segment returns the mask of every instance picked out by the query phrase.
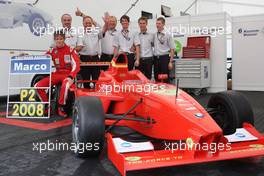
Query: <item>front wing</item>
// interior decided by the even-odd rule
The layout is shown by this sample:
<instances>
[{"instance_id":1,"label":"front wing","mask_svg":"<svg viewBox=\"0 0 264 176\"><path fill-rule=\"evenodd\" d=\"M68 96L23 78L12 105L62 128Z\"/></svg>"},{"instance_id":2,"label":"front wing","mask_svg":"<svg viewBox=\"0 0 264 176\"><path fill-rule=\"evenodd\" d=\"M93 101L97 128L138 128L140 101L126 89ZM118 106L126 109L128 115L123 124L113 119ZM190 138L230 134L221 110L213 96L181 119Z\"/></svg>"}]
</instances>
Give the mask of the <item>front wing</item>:
<instances>
[{"instance_id":1,"label":"front wing","mask_svg":"<svg viewBox=\"0 0 264 176\"><path fill-rule=\"evenodd\" d=\"M147 169L174 166L190 164L210 162L225 160L238 159L256 157L260 156L264 156L264 136L259 133L254 127L249 124L245 124L244 128L258 139L253 141L239 142L231 143L231 149L227 151L220 151L215 155L197 155L193 152L187 151L175 151L173 152L169 150L153 150L137 152L121 153L118 152L113 140L113 136L109 133L107 134L108 150L108 157L112 162L121 174L123 176L125 176L128 171L142 170Z\"/></svg>"}]
</instances>

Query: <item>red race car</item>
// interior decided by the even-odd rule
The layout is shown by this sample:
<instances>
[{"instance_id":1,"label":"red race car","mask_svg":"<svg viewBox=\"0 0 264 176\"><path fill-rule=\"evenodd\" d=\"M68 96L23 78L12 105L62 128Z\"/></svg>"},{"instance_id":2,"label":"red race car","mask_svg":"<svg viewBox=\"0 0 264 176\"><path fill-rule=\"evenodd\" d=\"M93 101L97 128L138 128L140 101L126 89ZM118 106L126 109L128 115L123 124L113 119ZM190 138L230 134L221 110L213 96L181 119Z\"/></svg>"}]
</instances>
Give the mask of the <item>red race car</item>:
<instances>
[{"instance_id":1,"label":"red race car","mask_svg":"<svg viewBox=\"0 0 264 176\"><path fill-rule=\"evenodd\" d=\"M122 175L126 175L127 171L189 164L243 158L255 157L264 155L264 136L257 131L254 127L254 121L252 108L248 102L240 93L232 91L218 93L211 96L206 109L204 108L190 96L176 86L163 83L155 83L149 80L139 70L128 71L127 66L127 60L126 56L121 54L113 60L108 71L101 72L99 80L96 83L95 89L87 89L74 87L71 89L74 93L76 98L73 108L73 121L72 130L74 143L78 144L74 153L80 157L89 157L98 156L104 148L105 141L107 141L108 158L110 159ZM126 132L116 130L121 127L131 129ZM160 74L160 78L166 79L166 76ZM80 84L85 81L79 81Z\"/></svg>"}]
</instances>

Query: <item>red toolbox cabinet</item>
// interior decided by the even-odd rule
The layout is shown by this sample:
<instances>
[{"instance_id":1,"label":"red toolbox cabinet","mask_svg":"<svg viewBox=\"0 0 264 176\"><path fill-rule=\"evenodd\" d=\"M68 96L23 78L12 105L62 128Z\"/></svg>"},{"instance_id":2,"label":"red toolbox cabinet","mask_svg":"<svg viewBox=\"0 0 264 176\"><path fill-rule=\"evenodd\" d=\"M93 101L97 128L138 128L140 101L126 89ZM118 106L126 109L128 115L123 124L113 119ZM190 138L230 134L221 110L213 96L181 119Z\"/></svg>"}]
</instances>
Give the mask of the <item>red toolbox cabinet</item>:
<instances>
[{"instance_id":1,"label":"red toolbox cabinet","mask_svg":"<svg viewBox=\"0 0 264 176\"><path fill-rule=\"evenodd\" d=\"M187 47L183 47L183 58L208 58L209 60L210 55L211 37L209 36L200 36L198 37L188 37L187 42Z\"/></svg>"}]
</instances>

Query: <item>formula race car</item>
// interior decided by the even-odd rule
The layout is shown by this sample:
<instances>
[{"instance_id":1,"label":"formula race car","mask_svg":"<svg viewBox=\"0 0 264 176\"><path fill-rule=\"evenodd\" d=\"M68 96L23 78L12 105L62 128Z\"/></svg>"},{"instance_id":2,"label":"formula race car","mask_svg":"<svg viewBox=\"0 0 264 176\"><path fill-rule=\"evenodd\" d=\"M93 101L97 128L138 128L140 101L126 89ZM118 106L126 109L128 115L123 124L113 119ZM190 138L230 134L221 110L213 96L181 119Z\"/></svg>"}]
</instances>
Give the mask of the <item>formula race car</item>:
<instances>
[{"instance_id":1,"label":"formula race car","mask_svg":"<svg viewBox=\"0 0 264 176\"><path fill-rule=\"evenodd\" d=\"M33 6L39 1L37 0L34 4L26 3L13 2L9 0L0 0L0 28L4 29L9 28L15 28L23 25L24 23L28 25L31 32L33 34L37 36L40 36L43 31L48 24L52 25L52 17L45 12Z\"/></svg>"},{"instance_id":2,"label":"formula race car","mask_svg":"<svg viewBox=\"0 0 264 176\"><path fill-rule=\"evenodd\" d=\"M105 139L107 143L108 157L122 175L126 175L127 171L155 168L206 162L262 156L264 153L264 136L257 131L254 127L254 121L252 109L247 100L239 92L223 92L212 95L209 101L207 110L190 96L176 86L163 83L156 83L149 81L139 70L128 71L126 56L121 54L116 58L114 58L108 71L101 72L99 79L96 84L96 88L90 90L73 86L71 90L74 92L76 98L73 108L73 123L72 128L73 142L83 147L76 147L75 154L80 157L92 157L97 156L103 151ZM126 132L116 130L121 127L130 129ZM166 79L166 75L159 75L160 80Z\"/></svg>"}]
</instances>

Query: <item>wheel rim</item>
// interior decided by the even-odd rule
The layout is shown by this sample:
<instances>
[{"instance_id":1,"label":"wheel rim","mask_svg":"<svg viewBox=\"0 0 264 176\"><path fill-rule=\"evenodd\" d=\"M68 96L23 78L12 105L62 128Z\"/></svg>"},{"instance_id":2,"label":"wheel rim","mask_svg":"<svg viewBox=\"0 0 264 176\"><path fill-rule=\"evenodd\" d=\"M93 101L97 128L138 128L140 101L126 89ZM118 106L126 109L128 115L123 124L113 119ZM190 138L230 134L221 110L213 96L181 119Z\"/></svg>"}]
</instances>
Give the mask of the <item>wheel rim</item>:
<instances>
[{"instance_id":1,"label":"wheel rim","mask_svg":"<svg viewBox=\"0 0 264 176\"><path fill-rule=\"evenodd\" d=\"M43 27L45 27L45 22L40 18L35 18L33 21L32 25L34 30L35 31L39 33L42 32L39 30Z\"/></svg>"},{"instance_id":2,"label":"wheel rim","mask_svg":"<svg viewBox=\"0 0 264 176\"><path fill-rule=\"evenodd\" d=\"M213 118L216 122L223 130L224 131L229 130L230 126L230 121L229 123L228 115L226 109L223 105L218 105L216 109L218 110L212 114Z\"/></svg>"},{"instance_id":3,"label":"wheel rim","mask_svg":"<svg viewBox=\"0 0 264 176\"><path fill-rule=\"evenodd\" d=\"M73 133L73 141L78 147L79 141L79 131L80 127L79 118L78 112L76 107L74 110L74 115L73 115L74 117L72 129ZM77 153L78 152L78 148L77 147L74 149L77 149L73 152Z\"/></svg>"}]
</instances>

